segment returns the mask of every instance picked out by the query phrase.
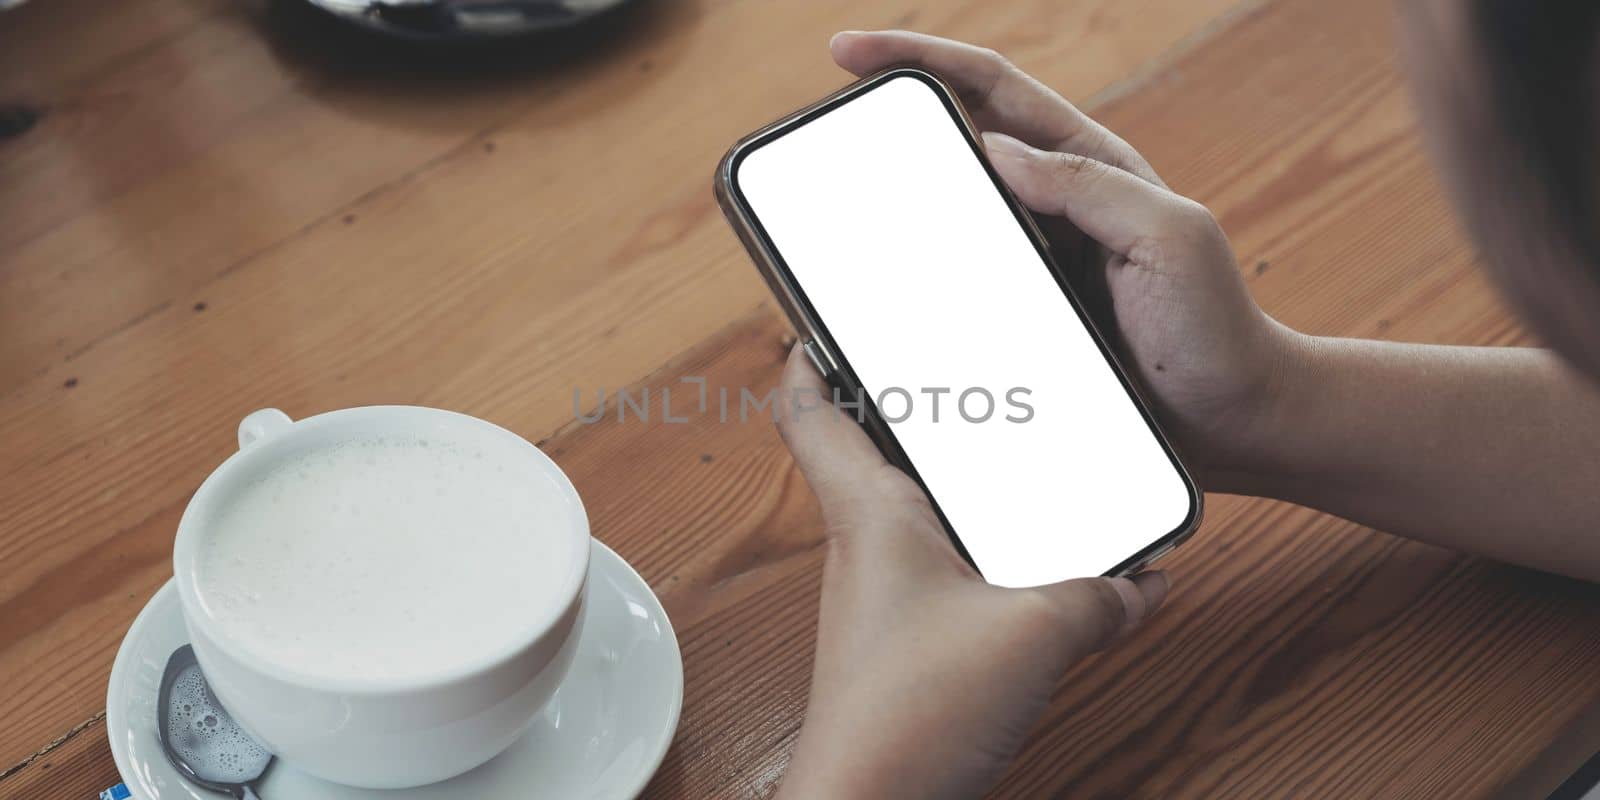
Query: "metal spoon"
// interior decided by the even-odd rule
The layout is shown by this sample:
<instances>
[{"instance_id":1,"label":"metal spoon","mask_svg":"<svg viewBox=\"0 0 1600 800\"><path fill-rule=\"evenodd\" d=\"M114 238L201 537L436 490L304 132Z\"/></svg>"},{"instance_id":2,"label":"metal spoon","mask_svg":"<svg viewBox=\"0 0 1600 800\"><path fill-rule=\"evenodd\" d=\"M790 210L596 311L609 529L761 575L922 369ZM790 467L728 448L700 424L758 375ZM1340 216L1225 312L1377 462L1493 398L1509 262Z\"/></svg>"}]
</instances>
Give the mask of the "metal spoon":
<instances>
[{"instance_id":1,"label":"metal spoon","mask_svg":"<svg viewBox=\"0 0 1600 800\"><path fill-rule=\"evenodd\" d=\"M159 691L158 706L158 737L168 760L187 780L206 789L230 795L239 800L259 800L255 787L273 760L273 755L243 731L213 696L191 646L185 645L174 652L167 663Z\"/></svg>"}]
</instances>

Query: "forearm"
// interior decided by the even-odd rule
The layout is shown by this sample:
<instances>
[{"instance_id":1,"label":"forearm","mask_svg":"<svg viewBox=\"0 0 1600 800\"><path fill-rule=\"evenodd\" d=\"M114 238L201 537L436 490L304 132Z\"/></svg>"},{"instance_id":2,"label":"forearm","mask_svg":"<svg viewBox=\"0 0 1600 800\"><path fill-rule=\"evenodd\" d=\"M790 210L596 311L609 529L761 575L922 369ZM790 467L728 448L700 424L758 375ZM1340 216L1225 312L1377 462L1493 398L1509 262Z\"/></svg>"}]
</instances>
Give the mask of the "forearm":
<instances>
[{"instance_id":1,"label":"forearm","mask_svg":"<svg viewBox=\"0 0 1600 800\"><path fill-rule=\"evenodd\" d=\"M1250 457L1226 471L1212 474L1213 490L1274 497L1313 507L1389 532L1498 559L1591 580L1600 580L1600 443L1600 393L1546 351L1526 348L1443 347L1294 335L1268 417L1251 433Z\"/></svg>"}]
</instances>

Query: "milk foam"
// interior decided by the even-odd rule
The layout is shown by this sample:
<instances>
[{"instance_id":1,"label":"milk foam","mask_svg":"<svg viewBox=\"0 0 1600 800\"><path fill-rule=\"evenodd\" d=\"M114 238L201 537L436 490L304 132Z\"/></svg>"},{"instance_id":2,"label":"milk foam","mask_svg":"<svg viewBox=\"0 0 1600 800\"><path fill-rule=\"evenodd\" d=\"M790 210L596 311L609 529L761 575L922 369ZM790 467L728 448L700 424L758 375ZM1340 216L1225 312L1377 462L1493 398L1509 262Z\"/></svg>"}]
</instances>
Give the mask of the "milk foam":
<instances>
[{"instance_id":1,"label":"milk foam","mask_svg":"<svg viewBox=\"0 0 1600 800\"><path fill-rule=\"evenodd\" d=\"M397 678L433 675L499 652L526 633L560 598L576 545L566 533L576 523L556 477L532 470L525 462L497 453L420 438L392 437L350 440L302 454L280 464L235 494L213 517L199 552L197 583L202 603L221 625L263 659L308 674L339 677L386 676Z\"/></svg>"}]
</instances>

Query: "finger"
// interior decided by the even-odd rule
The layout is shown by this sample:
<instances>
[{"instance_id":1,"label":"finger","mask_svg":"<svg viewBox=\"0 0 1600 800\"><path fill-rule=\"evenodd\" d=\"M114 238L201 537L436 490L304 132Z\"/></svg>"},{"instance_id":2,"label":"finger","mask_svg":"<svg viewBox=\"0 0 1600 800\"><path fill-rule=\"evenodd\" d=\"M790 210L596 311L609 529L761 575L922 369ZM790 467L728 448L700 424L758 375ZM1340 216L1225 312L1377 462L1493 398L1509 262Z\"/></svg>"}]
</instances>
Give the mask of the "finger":
<instances>
[{"instance_id":1,"label":"finger","mask_svg":"<svg viewBox=\"0 0 1600 800\"><path fill-rule=\"evenodd\" d=\"M1193 240L1215 230L1215 221L1202 205L1102 162L1076 154L1041 151L1005 134L987 133L983 135L988 155L997 172L1022 202L1036 212L1064 217L1112 252L1134 262L1148 264L1158 259L1163 243Z\"/></svg>"},{"instance_id":2,"label":"finger","mask_svg":"<svg viewBox=\"0 0 1600 800\"><path fill-rule=\"evenodd\" d=\"M835 514L853 509L868 508L875 493L873 487L887 462L855 421L832 404L832 389L826 384L797 344L790 353L779 388L778 430L826 513Z\"/></svg>"},{"instance_id":3,"label":"finger","mask_svg":"<svg viewBox=\"0 0 1600 800\"><path fill-rule=\"evenodd\" d=\"M853 546L829 550L829 571L840 570L842 565L854 565L857 574L879 583L894 576L922 580L938 575L976 575L945 538L941 525L922 489L887 461L852 417L833 404L833 391L819 375L798 344L791 351L780 386L779 431L820 504L832 540Z\"/></svg>"},{"instance_id":4,"label":"finger","mask_svg":"<svg viewBox=\"0 0 1600 800\"><path fill-rule=\"evenodd\" d=\"M1154 614L1166 598L1169 586L1165 573L1153 570L1130 578L1093 578L1073 580L1029 590L1044 595L1054 604L1064 620L1068 645L1074 657L1081 657L1101 649Z\"/></svg>"},{"instance_id":5,"label":"finger","mask_svg":"<svg viewBox=\"0 0 1600 800\"><path fill-rule=\"evenodd\" d=\"M831 54L841 67L861 77L899 63L924 66L950 83L981 127L1007 133L1044 149L1078 153L1129 171L1149 181L1163 185L1149 164L1126 142L1093 120L1051 89L991 50L960 42L906 31L850 32L838 33L830 43Z\"/></svg>"}]
</instances>

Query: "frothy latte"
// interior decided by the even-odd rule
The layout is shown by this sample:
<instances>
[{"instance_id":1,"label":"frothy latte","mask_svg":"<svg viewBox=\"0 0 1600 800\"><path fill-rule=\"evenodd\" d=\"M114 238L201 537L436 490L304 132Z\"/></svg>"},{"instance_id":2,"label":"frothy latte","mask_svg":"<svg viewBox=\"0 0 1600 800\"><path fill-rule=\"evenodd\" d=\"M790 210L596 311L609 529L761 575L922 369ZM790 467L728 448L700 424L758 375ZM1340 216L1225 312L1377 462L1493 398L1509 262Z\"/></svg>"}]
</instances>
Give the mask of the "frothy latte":
<instances>
[{"instance_id":1,"label":"frothy latte","mask_svg":"<svg viewBox=\"0 0 1600 800\"><path fill-rule=\"evenodd\" d=\"M508 452L430 440L419 435L358 438L303 452L274 465L236 492L215 513L200 544L196 578L200 600L207 613L254 655L300 674L338 678L419 678L439 675L509 649L560 602L577 543L566 533L574 524L560 483Z\"/></svg>"}]
</instances>

